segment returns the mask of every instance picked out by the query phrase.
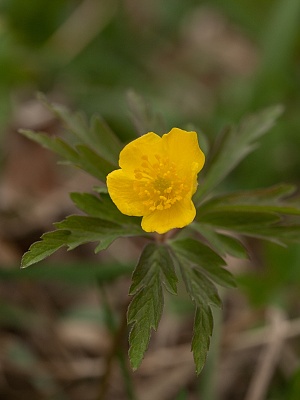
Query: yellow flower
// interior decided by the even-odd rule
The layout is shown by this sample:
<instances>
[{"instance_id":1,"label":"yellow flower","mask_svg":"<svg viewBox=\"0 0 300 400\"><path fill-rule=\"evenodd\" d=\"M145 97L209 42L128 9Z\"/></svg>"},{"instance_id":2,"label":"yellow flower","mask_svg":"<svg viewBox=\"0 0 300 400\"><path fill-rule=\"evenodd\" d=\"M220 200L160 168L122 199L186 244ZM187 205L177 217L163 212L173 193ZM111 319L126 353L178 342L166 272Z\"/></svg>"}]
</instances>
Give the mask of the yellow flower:
<instances>
[{"instance_id":1,"label":"yellow flower","mask_svg":"<svg viewBox=\"0 0 300 400\"><path fill-rule=\"evenodd\" d=\"M196 213L194 205L191 199L197 188L197 175L204 165L205 157L198 144L196 132L188 132L175 127L169 132L161 137L154 133L150 132L131 142L121 151L119 159L120 168L107 175L107 186L111 199L122 213L131 216L142 216L142 229L147 232L156 232L162 234L174 228L181 228L189 224L194 220Z\"/></svg>"}]
</instances>

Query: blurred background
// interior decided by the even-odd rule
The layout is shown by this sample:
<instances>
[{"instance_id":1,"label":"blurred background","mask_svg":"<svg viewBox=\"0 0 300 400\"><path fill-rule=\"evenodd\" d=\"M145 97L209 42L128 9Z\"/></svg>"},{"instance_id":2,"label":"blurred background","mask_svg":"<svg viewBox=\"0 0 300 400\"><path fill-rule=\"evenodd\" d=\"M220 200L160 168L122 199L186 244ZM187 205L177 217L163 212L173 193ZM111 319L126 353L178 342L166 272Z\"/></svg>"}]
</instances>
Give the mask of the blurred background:
<instances>
[{"instance_id":1,"label":"blurred background","mask_svg":"<svg viewBox=\"0 0 300 400\"><path fill-rule=\"evenodd\" d=\"M69 191L90 191L96 182L87 175L57 164L56 157L20 136L17 129L24 128L56 134L62 133L61 126L36 98L36 92L43 92L49 100L66 105L72 110L82 110L89 116L96 113L102 116L124 142L137 135L130 114L133 91L144 99L161 118L160 127L167 133L174 125L183 128L191 126L205 134L209 144L221 129L246 114L277 103L285 105L285 112L279 123L261 142L261 146L241 164L222 188L226 190L258 188L282 182L299 184L300 160L300 0L184 0L30 0L0 0L0 338L0 400L32 400L39 399L86 400L99 398L99 378L106 373L105 360L112 341L109 319L117 320L126 302L131 272L139 253L139 244L123 240L115 242L110 249L97 256L93 255L93 246L87 245L71 253L59 252L47 262L24 271L19 270L21 256L42 233L52 229L52 223L75 211L68 196ZM208 366L200 378L195 378L193 363L189 350L193 320L192 309L184 295L167 301L165 313L158 332L154 335L144 363L133 379L137 400L192 399L215 400L261 400L251 396L260 357L268 346L268 327L271 323L287 326L290 333L272 362L263 399L298 400L300 395L299 341L300 281L300 248L294 245L287 249L252 240L247 242L252 262L229 259L229 267L238 275L239 289L225 293L220 356L212 374ZM112 369L107 398L119 400L130 398L116 361ZM258 335L251 332L253 327L258 327ZM207 389L213 383L214 395Z\"/></svg>"}]
</instances>

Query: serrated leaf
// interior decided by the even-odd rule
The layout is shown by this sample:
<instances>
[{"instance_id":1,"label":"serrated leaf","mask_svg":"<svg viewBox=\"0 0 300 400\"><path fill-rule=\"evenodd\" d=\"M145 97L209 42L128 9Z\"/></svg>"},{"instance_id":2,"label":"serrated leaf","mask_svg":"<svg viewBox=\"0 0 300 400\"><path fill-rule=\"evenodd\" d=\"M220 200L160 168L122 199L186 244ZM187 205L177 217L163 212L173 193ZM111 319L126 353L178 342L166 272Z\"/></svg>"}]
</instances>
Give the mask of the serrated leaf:
<instances>
[{"instance_id":1,"label":"serrated leaf","mask_svg":"<svg viewBox=\"0 0 300 400\"><path fill-rule=\"evenodd\" d=\"M138 133L142 135L148 132L153 131L159 134L165 132L164 123L161 115L157 114L145 100L143 97L138 94L133 90L129 90L127 93L127 101L130 114L133 123Z\"/></svg>"},{"instance_id":2,"label":"serrated leaf","mask_svg":"<svg viewBox=\"0 0 300 400\"><path fill-rule=\"evenodd\" d=\"M72 113L65 106L58 104L48 102L45 96L40 94L39 98L47 108L57 116L64 124L66 129L71 133L83 144L96 151L102 157L116 166L118 165L118 158L122 145L118 138L101 117L97 116L93 116L91 120L91 124L89 125L85 115L81 112Z\"/></svg>"},{"instance_id":3,"label":"serrated leaf","mask_svg":"<svg viewBox=\"0 0 300 400\"><path fill-rule=\"evenodd\" d=\"M239 231L244 227L250 228L254 230L259 228L264 225L267 226L276 223L280 221L280 217L276 213L268 212L243 211L239 210L232 209L231 211L214 210L207 212L203 215L197 213L196 220L200 223L208 224L216 227L230 230Z\"/></svg>"},{"instance_id":4,"label":"serrated leaf","mask_svg":"<svg viewBox=\"0 0 300 400\"><path fill-rule=\"evenodd\" d=\"M105 182L108 173L115 169L115 166L91 149L85 145L78 145L75 149L58 137L51 137L44 133L25 130L21 130L20 133L39 144L61 156L69 163L84 170L98 179L103 182Z\"/></svg>"},{"instance_id":5,"label":"serrated leaf","mask_svg":"<svg viewBox=\"0 0 300 400\"><path fill-rule=\"evenodd\" d=\"M39 144L43 147L50 150L66 159L71 162L76 164L79 160L78 154L73 148L60 138L55 136L49 136L48 134L41 132L36 132L29 130L20 130L18 131L29 139Z\"/></svg>"},{"instance_id":6,"label":"serrated leaf","mask_svg":"<svg viewBox=\"0 0 300 400\"><path fill-rule=\"evenodd\" d=\"M216 187L240 162L243 159L256 147L256 140L267 132L274 124L277 118L282 114L283 110L282 106L274 106L252 116L246 118L242 120L239 126L231 128L222 144L221 151L217 153L215 157L211 162L210 166L203 182L199 188L195 197L194 198L197 204L206 194Z\"/></svg>"},{"instance_id":7,"label":"serrated leaf","mask_svg":"<svg viewBox=\"0 0 300 400\"><path fill-rule=\"evenodd\" d=\"M61 230L57 231L50 232L43 234L41 238L42 240L34 243L30 246L29 250L23 255L21 262L21 267L25 268L42 260L48 257L62 247L66 245L70 232Z\"/></svg>"},{"instance_id":8,"label":"serrated leaf","mask_svg":"<svg viewBox=\"0 0 300 400\"><path fill-rule=\"evenodd\" d=\"M219 296L216 288L214 284L206 277L204 273L199 270L195 267L186 259L177 254L176 255L177 259L185 285L187 292L194 304L198 307L202 306L204 304L209 305L213 305L217 307L221 307L222 305L221 300Z\"/></svg>"},{"instance_id":9,"label":"serrated leaf","mask_svg":"<svg viewBox=\"0 0 300 400\"><path fill-rule=\"evenodd\" d=\"M68 217L61 222L55 224L58 230L44 234L39 241L30 246L29 251L24 254L21 266L25 268L46 258L62 247L66 247L71 250L83 244L91 242L100 242L96 248L96 252L106 249L116 238L121 237L140 235L140 230L136 227L124 227L118 224L92 217L84 216L74 215Z\"/></svg>"},{"instance_id":10,"label":"serrated leaf","mask_svg":"<svg viewBox=\"0 0 300 400\"><path fill-rule=\"evenodd\" d=\"M120 224L131 225L140 225L140 218L130 217L125 215L120 212L110 198L108 194L102 193L100 198L92 194L86 193L71 193L70 196L75 205L81 210L90 216L99 218L107 221L116 222ZM145 234L141 228L140 229L140 233Z\"/></svg>"},{"instance_id":11,"label":"serrated leaf","mask_svg":"<svg viewBox=\"0 0 300 400\"><path fill-rule=\"evenodd\" d=\"M139 262L133 274L131 287L129 293L134 294L144 286L148 285L153 278L153 274L159 274L160 280L165 286L167 290L176 295L177 291L176 286L178 281L176 276L172 259L167 248L161 245L157 245L152 243L146 246L142 254Z\"/></svg>"},{"instance_id":12,"label":"serrated leaf","mask_svg":"<svg viewBox=\"0 0 300 400\"><path fill-rule=\"evenodd\" d=\"M128 324L133 324L129 337L130 348L129 349L129 357L133 370L137 369L141 362L145 352L149 344L152 329L157 330L162 313L163 307L163 297L162 288L157 276L152 280L152 284L145 287L137 294L135 296L130 304L128 311Z\"/></svg>"},{"instance_id":13,"label":"serrated leaf","mask_svg":"<svg viewBox=\"0 0 300 400\"><path fill-rule=\"evenodd\" d=\"M196 367L196 373L199 375L205 363L207 355L210 345L210 339L212 334L213 328L213 318L211 310L209 306L203 304L201 307L196 307L194 323L193 336L191 349L192 349L194 360Z\"/></svg>"},{"instance_id":14,"label":"serrated leaf","mask_svg":"<svg viewBox=\"0 0 300 400\"><path fill-rule=\"evenodd\" d=\"M187 238L182 240L175 241L171 243L172 248L177 256L185 266L187 263L186 269L188 270L192 269L191 266L194 266L216 283L226 287L235 287L235 280L230 272L222 267L226 265L226 262L216 253L210 248L204 244L194 239Z\"/></svg>"},{"instance_id":15,"label":"serrated leaf","mask_svg":"<svg viewBox=\"0 0 300 400\"><path fill-rule=\"evenodd\" d=\"M129 355L132 367L136 369L139 365L148 346L152 329L156 330L158 326L162 313L164 300L163 297L162 283L172 293L176 293L176 288L177 278L175 273L172 259L166 247L152 243L146 246L142 253L137 266L133 274L132 283L130 290L130 294L135 294L128 309L128 324L133 324L129 339L130 346Z\"/></svg>"},{"instance_id":16,"label":"serrated leaf","mask_svg":"<svg viewBox=\"0 0 300 400\"><path fill-rule=\"evenodd\" d=\"M245 226L240 228L239 233L240 233L246 236L253 237L270 241L281 245L285 245L291 243L300 243L300 225L295 224L291 225L278 225L267 227L269 226L263 226L258 230L254 230L254 231L250 229Z\"/></svg>"},{"instance_id":17,"label":"serrated leaf","mask_svg":"<svg viewBox=\"0 0 300 400\"><path fill-rule=\"evenodd\" d=\"M194 229L207 239L211 247L222 257L229 255L237 258L246 259L248 258L248 254L246 249L243 245L238 239L231 236L226 235L223 233L218 233L213 229L209 226L204 224L200 224L195 221L191 226L192 229Z\"/></svg>"},{"instance_id":18,"label":"serrated leaf","mask_svg":"<svg viewBox=\"0 0 300 400\"><path fill-rule=\"evenodd\" d=\"M277 215L278 219L282 215L300 215L300 204L298 199L298 204L294 201L289 201L282 199L295 191L294 187L290 185L278 185L270 188L232 193L215 197L206 202L199 208L197 216L198 221L208 222L207 220L215 221L217 214L218 218L227 214L226 220L230 217L229 227L232 223L236 224L236 217L232 219L232 215L241 216L244 214L244 223L241 218L237 225L249 224L252 220L252 225L256 221L261 225L269 222L268 221L267 213L271 216ZM258 216L262 217L261 220L261 224L259 223ZM249 215L252 216L251 221L249 221ZM222 223L224 224L224 218Z\"/></svg>"},{"instance_id":19,"label":"serrated leaf","mask_svg":"<svg viewBox=\"0 0 300 400\"><path fill-rule=\"evenodd\" d=\"M100 241L102 244L97 247L97 251L103 250L117 238L123 236L132 236L140 233L139 230L137 232L133 226L132 230L126 229L120 225L115 223L97 218L86 216L73 215L68 217L61 222L54 224L59 229L71 231L67 245L70 251L82 244L92 242Z\"/></svg>"},{"instance_id":20,"label":"serrated leaf","mask_svg":"<svg viewBox=\"0 0 300 400\"><path fill-rule=\"evenodd\" d=\"M110 128L103 119L98 116L93 116L91 122L90 134L94 140L94 144L101 155L116 166L118 165L119 154L122 148L122 144L119 139Z\"/></svg>"},{"instance_id":21,"label":"serrated leaf","mask_svg":"<svg viewBox=\"0 0 300 400\"><path fill-rule=\"evenodd\" d=\"M259 189L251 190L238 191L233 193L229 193L221 195L214 197L208 201L201 205L201 209L205 209L208 207L214 207L220 204L225 205L231 204L248 205L277 205L282 204L284 198L291 195L296 191L296 187L294 185L284 184L280 184L271 187Z\"/></svg>"},{"instance_id":22,"label":"serrated leaf","mask_svg":"<svg viewBox=\"0 0 300 400\"><path fill-rule=\"evenodd\" d=\"M97 178L104 183L106 181L106 177L109 173L115 169L115 166L106 160L90 148L85 145L77 145L76 149L79 155L79 166L90 174Z\"/></svg>"},{"instance_id":23,"label":"serrated leaf","mask_svg":"<svg viewBox=\"0 0 300 400\"><path fill-rule=\"evenodd\" d=\"M68 108L60 104L54 103L50 103L46 97L42 93L38 93L38 100L42 102L44 106L50 110L54 114L62 121L67 129L71 132L83 143L87 144L93 148L93 143L92 138L90 138L88 133L89 129L86 119L85 115L81 112L71 113Z\"/></svg>"}]
</instances>

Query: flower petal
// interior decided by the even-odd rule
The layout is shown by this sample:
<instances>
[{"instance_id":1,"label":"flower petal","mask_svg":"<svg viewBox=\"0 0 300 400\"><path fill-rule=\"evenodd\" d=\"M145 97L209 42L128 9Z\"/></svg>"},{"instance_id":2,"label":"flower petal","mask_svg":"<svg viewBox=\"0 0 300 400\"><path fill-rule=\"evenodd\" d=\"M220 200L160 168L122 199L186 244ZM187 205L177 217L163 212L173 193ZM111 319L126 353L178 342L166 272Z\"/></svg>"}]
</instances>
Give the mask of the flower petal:
<instances>
[{"instance_id":1,"label":"flower petal","mask_svg":"<svg viewBox=\"0 0 300 400\"><path fill-rule=\"evenodd\" d=\"M192 131L190 132L177 128L173 128L169 133L162 136L163 146L164 151L168 154L170 160L175 163L184 176L186 176L186 174L190 175L192 169L193 175L198 173L203 167L205 160L205 156L199 147L197 133Z\"/></svg>"},{"instance_id":2,"label":"flower petal","mask_svg":"<svg viewBox=\"0 0 300 400\"><path fill-rule=\"evenodd\" d=\"M134 216L141 216L145 214L147 210L136 194L133 187L133 180L129 177L120 169L108 173L107 180L107 185L109 194L112 200L120 211L125 215Z\"/></svg>"},{"instance_id":3,"label":"flower petal","mask_svg":"<svg viewBox=\"0 0 300 400\"><path fill-rule=\"evenodd\" d=\"M157 210L143 217L142 222L142 229L147 232L156 232L162 234L172 229L177 228L181 228L191 223L195 219L196 211L193 203L189 198L176 203L170 208L160 211Z\"/></svg>"},{"instance_id":4,"label":"flower petal","mask_svg":"<svg viewBox=\"0 0 300 400\"><path fill-rule=\"evenodd\" d=\"M152 132L146 134L131 142L124 147L120 154L119 161L119 166L128 174L134 174L134 170L135 170L141 167L142 160L142 156L146 156L154 154L161 154L162 148L162 141L161 137L156 134Z\"/></svg>"}]
</instances>

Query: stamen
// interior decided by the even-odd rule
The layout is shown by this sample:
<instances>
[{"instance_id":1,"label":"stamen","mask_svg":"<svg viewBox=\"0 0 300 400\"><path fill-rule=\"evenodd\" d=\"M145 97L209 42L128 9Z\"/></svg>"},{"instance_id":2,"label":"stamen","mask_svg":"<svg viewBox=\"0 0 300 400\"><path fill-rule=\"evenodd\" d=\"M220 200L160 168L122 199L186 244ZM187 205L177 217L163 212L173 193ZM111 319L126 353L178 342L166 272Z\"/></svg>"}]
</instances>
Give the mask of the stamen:
<instances>
[{"instance_id":1,"label":"stamen","mask_svg":"<svg viewBox=\"0 0 300 400\"><path fill-rule=\"evenodd\" d=\"M187 194L188 188L184 181L184 177L179 176L176 170L176 165L167 158L163 158L157 154L154 156L158 163L152 163L147 155L143 155L141 158L141 167L134 170L135 181L133 186L135 191L145 207L151 212L156 210L161 211L169 208L178 201L181 201L185 196Z\"/></svg>"}]
</instances>

